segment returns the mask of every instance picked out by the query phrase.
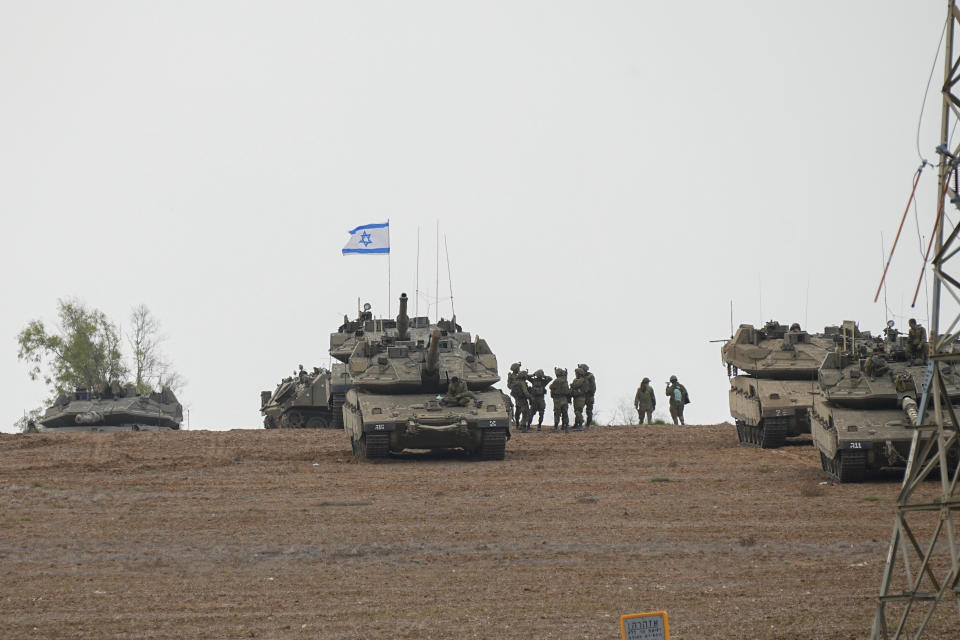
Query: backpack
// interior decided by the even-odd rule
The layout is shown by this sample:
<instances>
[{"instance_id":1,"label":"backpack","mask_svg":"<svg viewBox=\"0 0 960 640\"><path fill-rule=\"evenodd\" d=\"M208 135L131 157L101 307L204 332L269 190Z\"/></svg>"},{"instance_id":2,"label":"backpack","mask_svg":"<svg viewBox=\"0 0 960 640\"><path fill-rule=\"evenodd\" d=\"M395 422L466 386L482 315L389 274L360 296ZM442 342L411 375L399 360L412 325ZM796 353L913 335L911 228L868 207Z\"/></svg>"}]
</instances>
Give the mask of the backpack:
<instances>
[{"instance_id":1,"label":"backpack","mask_svg":"<svg viewBox=\"0 0 960 640\"><path fill-rule=\"evenodd\" d=\"M683 391L679 386L675 386L672 392L672 401L676 403L683 403L684 400L683 395Z\"/></svg>"}]
</instances>

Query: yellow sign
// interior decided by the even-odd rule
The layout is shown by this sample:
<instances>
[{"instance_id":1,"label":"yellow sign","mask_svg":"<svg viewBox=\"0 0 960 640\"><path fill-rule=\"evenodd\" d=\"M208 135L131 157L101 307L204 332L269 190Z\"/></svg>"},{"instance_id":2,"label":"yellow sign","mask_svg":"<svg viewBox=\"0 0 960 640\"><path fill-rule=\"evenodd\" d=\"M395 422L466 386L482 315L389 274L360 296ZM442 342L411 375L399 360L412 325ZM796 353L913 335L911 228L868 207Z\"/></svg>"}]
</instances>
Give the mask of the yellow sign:
<instances>
[{"instance_id":1,"label":"yellow sign","mask_svg":"<svg viewBox=\"0 0 960 640\"><path fill-rule=\"evenodd\" d=\"M620 617L621 634L622 640L669 640L669 626L666 612L656 612L624 615Z\"/></svg>"}]
</instances>

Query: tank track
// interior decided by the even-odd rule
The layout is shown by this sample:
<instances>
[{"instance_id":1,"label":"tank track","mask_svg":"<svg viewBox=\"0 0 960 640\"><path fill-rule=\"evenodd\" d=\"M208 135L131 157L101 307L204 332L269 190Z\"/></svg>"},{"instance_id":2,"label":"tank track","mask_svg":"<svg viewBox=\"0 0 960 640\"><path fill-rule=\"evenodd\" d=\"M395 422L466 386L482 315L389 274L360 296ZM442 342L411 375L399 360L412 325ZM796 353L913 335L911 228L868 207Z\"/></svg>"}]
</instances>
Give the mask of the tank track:
<instances>
[{"instance_id":1,"label":"tank track","mask_svg":"<svg viewBox=\"0 0 960 640\"><path fill-rule=\"evenodd\" d=\"M487 429L483 431L481 438L480 455L480 460L503 460L505 456L506 432L502 429Z\"/></svg>"},{"instance_id":2,"label":"tank track","mask_svg":"<svg viewBox=\"0 0 960 640\"><path fill-rule=\"evenodd\" d=\"M383 433L368 433L363 436L366 445L362 445L364 450L364 456L368 459L380 459L388 457L389 453L389 434Z\"/></svg>"},{"instance_id":3,"label":"tank track","mask_svg":"<svg viewBox=\"0 0 960 640\"><path fill-rule=\"evenodd\" d=\"M865 479L866 465L866 456L864 451L848 450L837 451L837 456L829 459L824 453L820 453L823 471L836 480L842 483L861 482Z\"/></svg>"},{"instance_id":4,"label":"tank track","mask_svg":"<svg viewBox=\"0 0 960 640\"><path fill-rule=\"evenodd\" d=\"M739 442L761 448L778 448L785 444L790 422L790 417L780 417L776 418L764 418L761 425L755 426L748 425L737 419L736 425Z\"/></svg>"}]
</instances>

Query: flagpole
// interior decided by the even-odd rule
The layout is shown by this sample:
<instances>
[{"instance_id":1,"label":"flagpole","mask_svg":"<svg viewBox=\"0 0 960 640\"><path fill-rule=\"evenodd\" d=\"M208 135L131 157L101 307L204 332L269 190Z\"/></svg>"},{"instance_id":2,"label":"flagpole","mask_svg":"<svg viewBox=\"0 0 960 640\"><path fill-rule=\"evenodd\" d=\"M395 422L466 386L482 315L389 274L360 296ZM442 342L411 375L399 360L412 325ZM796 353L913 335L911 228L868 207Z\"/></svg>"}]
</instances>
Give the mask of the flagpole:
<instances>
[{"instance_id":1,"label":"flagpole","mask_svg":"<svg viewBox=\"0 0 960 640\"><path fill-rule=\"evenodd\" d=\"M387 222L388 248L387 254L388 256L388 318L391 317L392 291L391 266L390 236L389 218Z\"/></svg>"}]
</instances>

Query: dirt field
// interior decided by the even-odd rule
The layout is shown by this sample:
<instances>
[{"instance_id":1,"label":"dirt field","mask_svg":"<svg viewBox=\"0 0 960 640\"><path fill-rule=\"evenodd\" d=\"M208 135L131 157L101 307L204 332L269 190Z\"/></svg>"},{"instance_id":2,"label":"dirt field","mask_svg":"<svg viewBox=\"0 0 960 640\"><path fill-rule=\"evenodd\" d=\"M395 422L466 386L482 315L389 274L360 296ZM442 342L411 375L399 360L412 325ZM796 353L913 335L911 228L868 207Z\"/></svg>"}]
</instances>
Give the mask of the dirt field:
<instances>
[{"instance_id":1,"label":"dirt field","mask_svg":"<svg viewBox=\"0 0 960 640\"><path fill-rule=\"evenodd\" d=\"M746 638L837 639L868 638L898 487L894 481L849 485L823 484L817 452L810 444L765 451L739 446L732 425L701 426L599 427L575 435L513 434L504 462L476 462L458 454L406 454L376 463L352 461L347 437L339 431L258 431L27 435L0 435L0 638L618 638L620 614L667 610L673 639Z\"/></svg>"}]
</instances>

